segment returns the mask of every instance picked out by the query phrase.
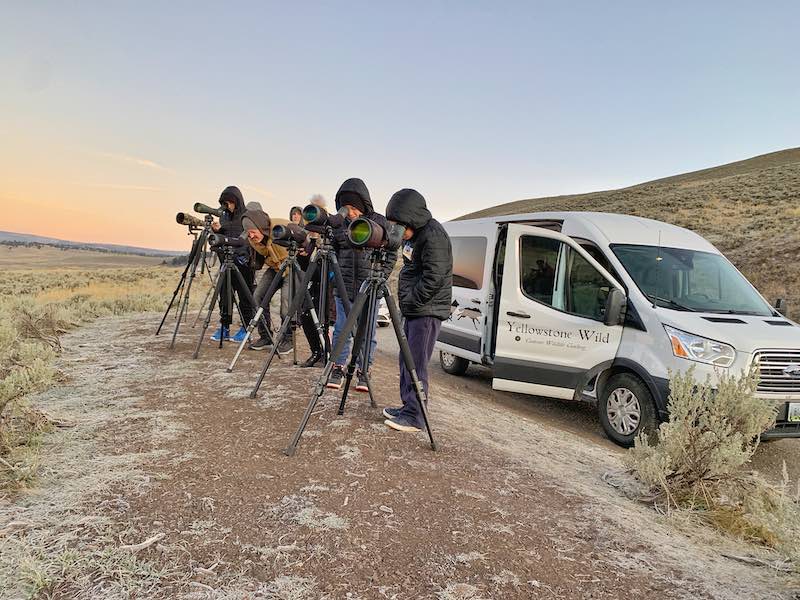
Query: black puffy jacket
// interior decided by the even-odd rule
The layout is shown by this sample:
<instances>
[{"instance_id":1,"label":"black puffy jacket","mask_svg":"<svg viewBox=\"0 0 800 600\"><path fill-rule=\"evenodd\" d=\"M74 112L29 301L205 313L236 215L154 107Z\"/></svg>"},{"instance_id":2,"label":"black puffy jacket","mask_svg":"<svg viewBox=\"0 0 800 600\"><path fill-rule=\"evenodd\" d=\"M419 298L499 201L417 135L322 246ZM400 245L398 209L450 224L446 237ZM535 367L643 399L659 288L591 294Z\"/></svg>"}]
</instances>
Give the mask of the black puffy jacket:
<instances>
[{"instance_id":1,"label":"black puffy jacket","mask_svg":"<svg viewBox=\"0 0 800 600\"><path fill-rule=\"evenodd\" d=\"M444 321L450 316L452 295L452 250L449 236L441 224L433 218L427 208L424 197L415 190L403 189L393 195L387 206L387 217L391 220L414 229L414 234L410 240L405 243L403 254L403 267L399 274L398 293L401 312L407 318L430 316Z\"/></svg>"},{"instance_id":2,"label":"black puffy jacket","mask_svg":"<svg viewBox=\"0 0 800 600\"><path fill-rule=\"evenodd\" d=\"M353 302L364 281L368 278L370 270L370 251L365 249L355 249L346 240L346 229L341 227L335 234L336 253L350 301ZM347 180L342 184L335 197L335 206L338 211L342 206L342 193L354 193L363 201L364 207L363 216L372 220L384 227L388 225L386 217L374 211L373 205L367 187L361 179L353 178ZM397 260L397 252L388 252L384 272L388 278ZM336 289L336 296L340 295Z\"/></svg>"},{"instance_id":3,"label":"black puffy jacket","mask_svg":"<svg viewBox=\"0 0 800 600\"><path fill-rule=\"evenodd\" d=\"M237 238L243 236L242 218L247 209L241 192L237 186L228 186L222 192L219 199L219 203L223 210L222 216L219 219L220 227L218 234L231 238ZM241 266L252 266L253 257L248 243L236 248L235 254L237 258L237 263ZM232 214L227 208L226 201L231 199L235 202L235 210Z\"/></svg>"}]
</instances>

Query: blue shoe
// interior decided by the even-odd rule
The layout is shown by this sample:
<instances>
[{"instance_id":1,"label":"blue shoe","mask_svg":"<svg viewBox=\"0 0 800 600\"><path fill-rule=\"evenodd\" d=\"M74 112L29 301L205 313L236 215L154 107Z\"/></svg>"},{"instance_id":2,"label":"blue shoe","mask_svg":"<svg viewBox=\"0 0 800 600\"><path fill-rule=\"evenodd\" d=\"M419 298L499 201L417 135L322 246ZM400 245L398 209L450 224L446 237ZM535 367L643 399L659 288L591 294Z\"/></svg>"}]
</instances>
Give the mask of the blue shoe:
<instances>
[{"instance_id":1,"label":"blue shoe","mask_svg":"<svg viewBox=\"0 0 800 600\"><path fill-rule=\"evenodd\" d=\"M421 431L421 428L415 423L403 416L398 416L394 418L385 420L384 424L391 428L399 431L416 433Z\"/></svg>"},{"instance_id":2,"label":"blue shoe","mask_svg":"<svg viewBox=\"0 0 800 600\"><path fill-rule=\"evenodd\" d=\"M388 407L383 409L382 414L387 419L393 419L397 417L400 413L403 407Z\"/></svg>"},{"instance_id":3,"label":"blue shoe","mask_svg":"<svg viewBox=\"0 0 800 600\"><path fill-rule=\"evenodd\" d=\"M229 337L229 327L220 327L212 334L211 339L213 341L220 341L221 338L228 339Z\"/></svg>"},{"instance_id":4,"label":"blue shoe","mask_svg":"<svg viewBox=\"0 0 800 600\"><path fill-rule=\"evenodd\" d=\"M247 334L246 328L241 327L235 335L231 336L229 335L227 339L232 342L241 343L245 338Z\"/></svg>"}]
</instances>

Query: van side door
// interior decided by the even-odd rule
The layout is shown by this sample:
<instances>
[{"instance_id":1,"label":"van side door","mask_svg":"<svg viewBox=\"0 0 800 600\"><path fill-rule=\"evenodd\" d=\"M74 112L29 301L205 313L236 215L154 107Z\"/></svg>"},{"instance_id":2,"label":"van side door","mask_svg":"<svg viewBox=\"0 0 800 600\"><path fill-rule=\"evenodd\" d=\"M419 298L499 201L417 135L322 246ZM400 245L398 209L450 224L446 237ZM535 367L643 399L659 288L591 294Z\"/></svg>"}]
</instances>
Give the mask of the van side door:
<instances>
[{"instance_id":1,"label":"van side door","mask_svg":"<svg viewBox=\"0 0 800 600\"><path fill-rule=\"evenodd\" d=\"M608 296L614 288L624 293L624 288L577 243L566 235L546 229L509 223L508 227L496 337L493 389L570 399L574 397L576 389L581 390L592 377L611 364L619 348L623 328L621 324L606 325L604 321Z\"/></svg>"}]
</instances>

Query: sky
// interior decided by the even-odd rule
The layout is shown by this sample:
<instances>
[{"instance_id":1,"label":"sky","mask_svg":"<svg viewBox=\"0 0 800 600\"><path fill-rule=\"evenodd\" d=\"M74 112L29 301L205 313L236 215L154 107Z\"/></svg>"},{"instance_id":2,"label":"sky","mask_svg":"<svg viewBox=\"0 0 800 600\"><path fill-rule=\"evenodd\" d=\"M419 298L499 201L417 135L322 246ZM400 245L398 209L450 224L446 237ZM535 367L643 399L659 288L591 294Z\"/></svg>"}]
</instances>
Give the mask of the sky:
<instances>
[{"instance_id":1,"label":"sky","mask_svg":"<svg viewBox=\"0 0 800 600\"><path fill-rule=\"evenodd\" d=\"M191 243L174 216L199 201L214 205L225 185L239 185L247 201L258 200L271 215L285 217L292 205L305 205L312 194L321 192L331 203L340 183L351 176L365 179L377 209L382 210L392 193L407 186L419 190L440 222L489 206L525 198L611 189L800 145L800 2L631 2L147 2L6 2L0 20L0 229L74 240L125 244L175 250Z\"/></svg>"}]
</instances>

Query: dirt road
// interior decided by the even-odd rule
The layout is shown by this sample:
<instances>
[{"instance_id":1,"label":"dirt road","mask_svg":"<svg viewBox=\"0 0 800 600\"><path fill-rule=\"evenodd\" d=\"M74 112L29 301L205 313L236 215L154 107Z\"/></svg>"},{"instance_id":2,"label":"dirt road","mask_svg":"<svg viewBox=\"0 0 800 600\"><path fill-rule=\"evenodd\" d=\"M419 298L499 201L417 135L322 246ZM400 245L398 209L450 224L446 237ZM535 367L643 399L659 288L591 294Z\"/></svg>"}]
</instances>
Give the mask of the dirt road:
<instances>
[{"instance_id":1,"label":"dirt road","mask_svg":"<svg viewBox=\"0 0 800 600\"><path fill-rule=\"evenodd\" d=\"M194 336L188 329L175 352L167 350L168 340L152 338L156 315L101 320L66 336L60 366L66 377L64 384L35 398L36 404L68 424L45 438L40 489L0 505L0 597L17 599L33 591L53 597L222 598L397 598L475 599L480 598L793 598L792 582L770 570L745 565L721 554L745 555L748 550L705 529L676 523L629 499L601 478L620 471L620 451L603 439L590 407L526 399L491 391L485 374L453 379L435 368L431 416L441 449L432 453L424 436L390 432L364 395L352 394L343 417L336 416L338 398L327 392L312 418L294 458L281 454L299 421L319 371L293 368L285 358L273 367L257 400L247 397L264 354L249 352L231 375L224 370L234 348L217 349L208 342L197 362L190 359ZM382 339L373 381L380 407L397 402L397 368L387 340Z\"/></svg>"}]
</instances>

